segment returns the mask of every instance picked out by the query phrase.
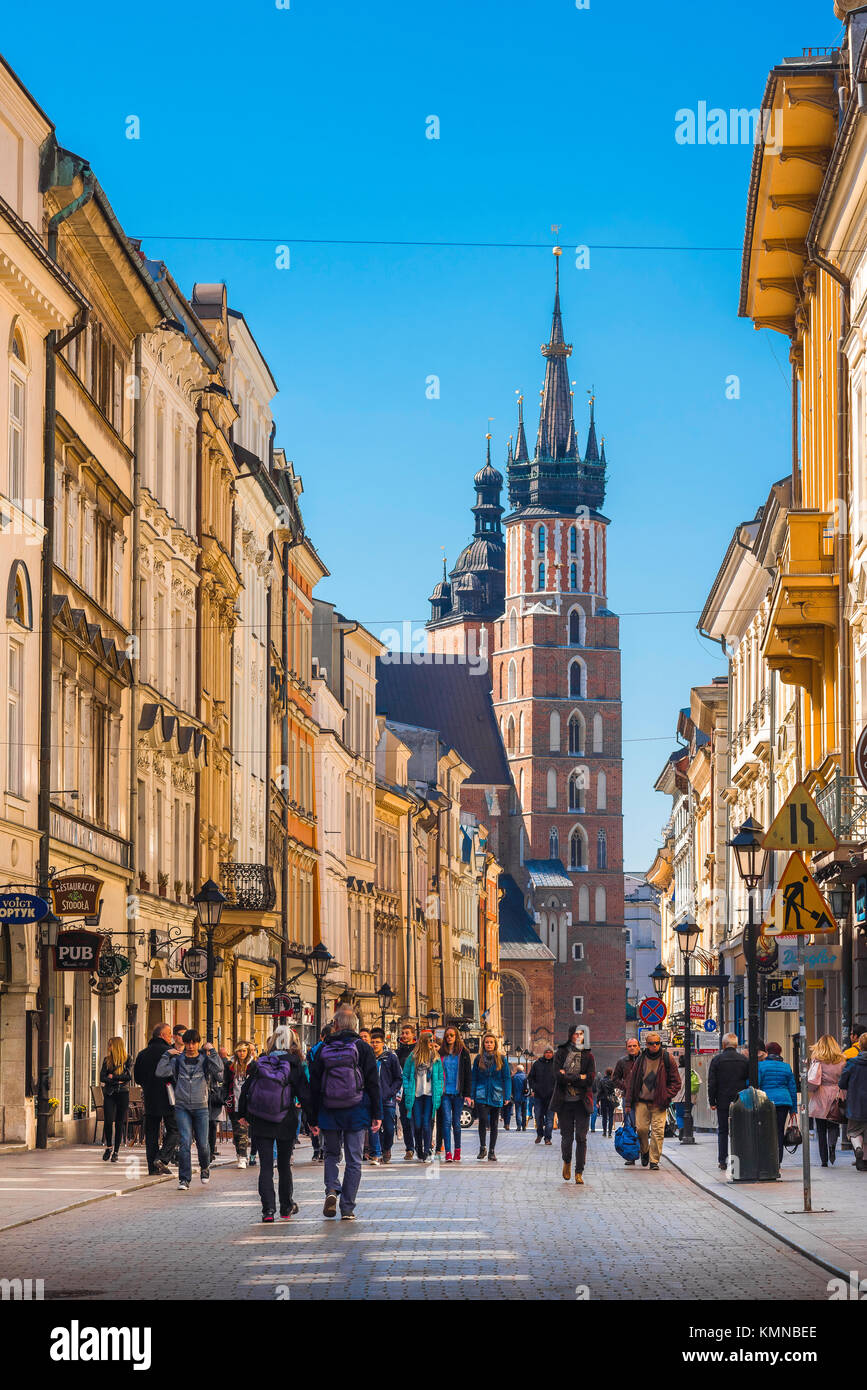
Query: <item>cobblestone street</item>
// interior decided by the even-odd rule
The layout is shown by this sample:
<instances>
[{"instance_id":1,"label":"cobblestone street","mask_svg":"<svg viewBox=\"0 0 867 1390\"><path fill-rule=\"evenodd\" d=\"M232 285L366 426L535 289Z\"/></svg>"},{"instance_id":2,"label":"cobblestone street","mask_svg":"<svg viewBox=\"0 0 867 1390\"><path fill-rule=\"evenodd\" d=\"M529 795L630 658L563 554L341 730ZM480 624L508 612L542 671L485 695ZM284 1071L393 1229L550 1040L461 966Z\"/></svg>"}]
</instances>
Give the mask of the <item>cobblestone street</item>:
<instances>
[{"instance_id":1,"label":"cobblestone street","mask_svg":"<svg viewBox=\"0 0 867 1390\"><path fill-rule=\"evenodd\" d=\"M207 1188L195 1176L189 1194L178 1193L173 1181L163 1181L4 1232L0 1277L45 1279L45 1299L318 1299L469 1298L492 1295L501 1299L643 1298L717 1300L826 1300L829 1274L700 1190L666 1163L658 1173L626 1168L602 1135L590 1135L585 1188L562 1182L557 1135L551 1148L538 1147L530 1130L502 1134L497 1165L475 1161L476 1137L469 1133L461 1167L397 1162L386 1168L365 1168L355 1224L322 1218L323 1178L305 1142L297 1152L294 1168L299 1214L290 1223L260 1224L255 1170L217 1166ZM95 1174L102 1178L99 1149L66 1151L92 1157Z\"/></svg>"}]
</instances>

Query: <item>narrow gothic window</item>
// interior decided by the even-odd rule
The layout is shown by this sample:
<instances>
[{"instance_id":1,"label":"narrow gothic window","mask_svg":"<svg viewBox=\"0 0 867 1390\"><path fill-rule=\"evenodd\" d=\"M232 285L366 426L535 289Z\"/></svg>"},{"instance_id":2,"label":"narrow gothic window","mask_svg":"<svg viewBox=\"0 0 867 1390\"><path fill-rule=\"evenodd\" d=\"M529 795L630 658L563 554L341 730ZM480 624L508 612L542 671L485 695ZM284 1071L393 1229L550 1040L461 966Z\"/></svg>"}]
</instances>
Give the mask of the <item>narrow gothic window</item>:
<instances>
[{"instance_id":1,"label":"narrow gothic window","mask_svg":"<svg viewBox=\"0 0 867 1390\"><path fill-rule=\"evenodd\" d=\"M570 588L573 592L577 590L577 566L573 562L570 566Z\"/></svg>"},{"instance_id":2,"label":"narrow gothic window","mask_svg":"<svg viewBox=\"0 0 867 1390\"><path fill-rule=\"evenodd\" d=\"M583 753L583 724L579 715L574 714L570 717L569 724L569 752L573 754L579 754Z\"/></svg>"},{"instance_id":3,"label":"narrow gothic window","mask_svg":"<svg viewBox=\"0 0 867 1390\"><path fill-rule=\"evenodd\" d=\"M576 528L572 526L569 533L569 549L571 554L577 554L577 539Z\"/></svg>"},{"instance_id":4,"label":"narrow gothic window","mask_svg":"<svg viewBox=\"0 0 867 1390\"><path fill-rule=\"evenodd\" d=\"M602 869L607 869L607 842L606 835L604 830L599 830L597 837L597 868Z\"/></svg>"},{"instance_id":5,"label":"narrow gothic window","mask_svg":"<svg viewBox=\"0 0 867 1390\"><path fill-rule=\"evenodd\" d=\"M538 530L537 539L537 548L540 555L544 554L545 550L545 541L546 535L544 526L540 526Z\"/></svg>"},{"instance_id":6,"label":"narrow gothic window","mask_svg":"<svg viewBox=\"0 0 867 1390\"><path fill-rule=\"evenodd\" d=\"M549 858L554 859L559 858L559 836L556 827L551 829L549 836Z\"/></svg>"},{"instance_id":7,"label":"narrow gothic window","mask_svg":"<svg viewBox=\"0 0 867 1390\"><path fill-rule=\"evenodd\" d=\"M582 771L578 770L570 774L569 783L569 810L574 811L583 812L585 808L584 801L584 777Z\"/></svg>"},{"instance_id":8,"label":"narrow gothic window","mask_svg":"<svg viewBox=\"0 0 867 1390\"><path fill-rule=\"evenodd\" d=\"M576 660L570 665L569 678L569 695L575 697L581 697L583 694L583 669L581 663Z\"/></svg>"},{"instance_id":9,"label":"narrow gothic window","mask_svg":"<svg viewBox=\"0 0 867 1390\"><path fill-rule=\"evenodd\" d=\"M560 749L560 717L559 712L555 711L551 713L549 724L549 747L550 751L559 753Z\"/></svg>"},{"instance_id":10,"label":"narrow gothic window","mask_svg":"<svg viewBox=\"0 0 867 1390\"><path fill-rule=\"evenodd\" d=\"M574 870L583 867L583 845L582 838L577 827L572 833L570 839L570 869Z\"/></svg>"},{"instance_id":11,"label":"narrow gothic window","mask_svg":"<svg viewBox=\"0 0 867 1390\"><path fill-rule=\"evenodd\" d=\"M569 617L569 644L575 646L584 646L584 636L581 612L576 608L571 611Z\"/></svg>"},{"instance_id":12,"label":"narrow gothic window","mask_svg":"<svg viewBox=\"0 0 867 1390\"><path fill-rule=\"evenodd\" d=\"M514 609L510 611L509 620L509 645L513 648L517 646L517 617Z\"/></svg>"},{"instance_id":13,"label":"narrow gothic window","mask_svg":"<svg viewBox=\"0 0 867 1390\"><path fill-rule=\"evenodd\" d=\"M543 562L538 565L537 589L544 592L545 586L545 565Z\"/></svg>"}]
</instances>

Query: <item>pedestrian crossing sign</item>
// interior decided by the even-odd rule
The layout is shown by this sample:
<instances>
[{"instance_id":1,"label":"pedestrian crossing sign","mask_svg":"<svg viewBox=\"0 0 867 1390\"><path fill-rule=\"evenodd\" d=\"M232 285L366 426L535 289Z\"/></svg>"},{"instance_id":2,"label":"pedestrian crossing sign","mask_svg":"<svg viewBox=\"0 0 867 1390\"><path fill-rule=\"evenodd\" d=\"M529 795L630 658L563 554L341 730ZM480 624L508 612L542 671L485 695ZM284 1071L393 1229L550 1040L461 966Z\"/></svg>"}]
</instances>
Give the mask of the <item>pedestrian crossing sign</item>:
<instances>
[{"instance_id":1,"label":"pedestrian crossing sign","mask_svg":"<svg viewBox=\"0 0 867 1390\"><path fill-rule=\"evenodd\" d=\"M765 850L791 850L816 852L835 849L836 839L803 782L795 786L761 841Z\"/></svg>"},{"instance_id":2,"label":"pedestrian crossing sign","mask_svg":"<svg viewBox=\"0 0 867 1390\"><path fill-rule=\"evenodd\" d=\"M792 854L775 890L760 933L763 937L784 934L808 934L836 930L836 922L801 855L797 852Z\"/></svg>"}]
</instances>

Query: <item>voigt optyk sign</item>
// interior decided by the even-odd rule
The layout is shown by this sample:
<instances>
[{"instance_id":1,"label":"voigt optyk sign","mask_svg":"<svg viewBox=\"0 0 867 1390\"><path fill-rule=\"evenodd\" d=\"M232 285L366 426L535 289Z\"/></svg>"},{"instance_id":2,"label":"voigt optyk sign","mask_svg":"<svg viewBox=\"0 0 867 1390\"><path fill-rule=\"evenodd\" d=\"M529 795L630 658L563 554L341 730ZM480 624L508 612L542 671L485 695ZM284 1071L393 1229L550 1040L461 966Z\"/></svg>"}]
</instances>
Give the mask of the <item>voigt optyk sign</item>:
<instances>
[{"instance_id":1,"label":"voigt optyk sign","mask_svg":"<svg viewBox=\"0 0 867 1390\"><path fill-rule=\"evenodd\" d=\"M0 894L0 922L23 925L38 922L46 916L49 910L49 903L44 899L33 894L13 892Z\"/></svg>"}]
</instances>

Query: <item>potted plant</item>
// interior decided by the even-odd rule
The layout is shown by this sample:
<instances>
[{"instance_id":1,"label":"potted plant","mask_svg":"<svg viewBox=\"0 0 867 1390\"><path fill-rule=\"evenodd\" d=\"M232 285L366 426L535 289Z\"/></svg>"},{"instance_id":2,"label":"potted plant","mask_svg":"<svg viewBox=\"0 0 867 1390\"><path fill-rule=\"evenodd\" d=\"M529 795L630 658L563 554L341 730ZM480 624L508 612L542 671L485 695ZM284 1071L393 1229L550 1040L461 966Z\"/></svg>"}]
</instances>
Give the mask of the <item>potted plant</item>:
<instances>
[{"instance_id":1,"label":"potted plant","mask_svg":"<svg viewBox=\"0 0 867 1390\"><path fill-rule=\"evenodd\" d=\"M182 892L183 884L181 880L174 880L174 896L176 901L180 901Z\"/></svg>"},{"instance_id":2,"label":"potted plant","mask_svg":"<svg viewBox=\"0 0 867 1390\"><path fill-rule=\"evenodd\" d=\"M168 884L168 873L158 872L158 892L161 897L166 897Z\"/></svg>"},{"instance_id":3,"label":"potted plant","mask_svg":"<svg viewBox=\"0 0 867 1390\"><path fill-rule=\"evenodd\" d=\"M185 886L187 898L188 902L193 903L193 885L191 881L187 881Z\"/></svg>"},{"instance_id":4,"label":"potted plant","mask_svg":"<svg viewBox=\"0 0 867 1390\"><path fill-rule=\"evenodd\" d=\"M149 891L150 887L149 881L144 870L139 870L139 887L140 891Z\"/></svg>"},{"instance_id":5,"label":"potted plant","mask_svg":"<svg viewBox=\"0 0 867 1390\"><path fill-rule=\"evenodd\" d=\"M76 1120L81 1120L86 1119L88 1114L87 1107L83 1104L76 1104L73 1108L73 1118Z\"/></svg>"}]
</instances>

